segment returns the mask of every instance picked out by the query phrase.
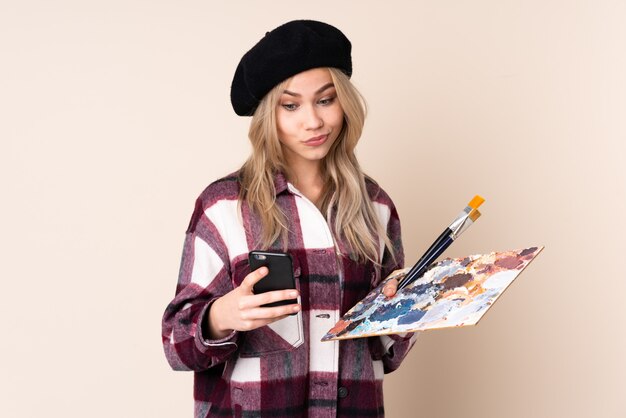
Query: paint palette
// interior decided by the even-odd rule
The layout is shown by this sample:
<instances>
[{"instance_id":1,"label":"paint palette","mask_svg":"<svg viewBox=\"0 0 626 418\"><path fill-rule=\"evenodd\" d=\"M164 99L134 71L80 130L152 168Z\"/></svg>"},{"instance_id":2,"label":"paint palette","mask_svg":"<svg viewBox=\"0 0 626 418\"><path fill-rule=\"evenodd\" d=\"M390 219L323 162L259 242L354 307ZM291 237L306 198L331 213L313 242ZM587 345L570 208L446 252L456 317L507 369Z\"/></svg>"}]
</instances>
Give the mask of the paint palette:
<instances>
[{"instance_id":1,"label":"paint palette","mask_svg":"<svg viewBox=\"0 0 626 418\"><path fill-rule=\"evenodd\" d=\"M387 280L394 278L401 280L410 269L396 270L374 289L361 301L346 313L328 333L323 337L321 341L357 338L434 329L475 325L512 282L545 247L541 246L517 250L469 256L464 258L442 260L426 272L423 276L400 291L393 298L387 298L382 292L382 288Z\"/></svg>"}]
</instances>

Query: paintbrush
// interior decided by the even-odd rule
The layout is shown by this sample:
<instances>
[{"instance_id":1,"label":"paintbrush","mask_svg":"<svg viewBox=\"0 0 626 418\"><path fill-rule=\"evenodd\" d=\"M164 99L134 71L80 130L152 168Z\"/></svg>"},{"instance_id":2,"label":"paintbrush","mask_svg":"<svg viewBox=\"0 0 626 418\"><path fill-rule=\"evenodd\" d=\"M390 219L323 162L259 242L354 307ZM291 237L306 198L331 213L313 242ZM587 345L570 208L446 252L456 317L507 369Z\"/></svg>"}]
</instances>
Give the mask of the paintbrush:
<instances>
[{"instance_id":1,"label":"paintbrush","mask_svg":"<svg viewBox=\"0 0 626 418\"><path fill-rule=\"evenodd\" d=\"M397 289L399 291L422 276L433 262L474 222L479 218L481 213L476 209L486 200L477 194L468 204L467 206L441 234L418 261L409 271L400 282Z\"/></svg>"}]
</instances>

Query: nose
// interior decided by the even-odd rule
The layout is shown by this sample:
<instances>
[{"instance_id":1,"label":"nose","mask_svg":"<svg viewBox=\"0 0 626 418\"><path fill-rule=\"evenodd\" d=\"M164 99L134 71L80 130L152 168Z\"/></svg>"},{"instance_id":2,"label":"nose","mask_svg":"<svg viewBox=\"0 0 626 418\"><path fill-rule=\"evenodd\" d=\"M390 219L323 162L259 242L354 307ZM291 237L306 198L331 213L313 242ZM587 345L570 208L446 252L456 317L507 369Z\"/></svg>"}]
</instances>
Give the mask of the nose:
<instances>
[{"instance_id":1,"label":"nose","mask_svg":"<svg viewBox=\"0 0 626 418\"><path fill-rule=\"evenodd\" d=\"M322 119L321 115L318 110L315 106L308 106L307 111L305 117L306 118L304 122L307 130L313 130L320 129L324 124L323 117Z\"/></svg>"}]
</instances>

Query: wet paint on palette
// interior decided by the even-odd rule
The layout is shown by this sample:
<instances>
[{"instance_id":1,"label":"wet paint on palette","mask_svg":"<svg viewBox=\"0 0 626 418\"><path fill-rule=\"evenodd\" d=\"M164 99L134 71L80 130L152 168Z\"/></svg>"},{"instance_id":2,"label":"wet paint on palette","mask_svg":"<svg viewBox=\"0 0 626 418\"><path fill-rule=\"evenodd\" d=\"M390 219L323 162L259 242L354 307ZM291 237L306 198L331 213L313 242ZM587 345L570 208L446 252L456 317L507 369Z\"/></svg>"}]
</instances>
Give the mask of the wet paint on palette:
<instances>
[{"instance_id":1,"label":"wet paint on palette","mask_svg":"<svg viewBox=\"0 0 626 418\"><path fill-rule=\"evenodd\" d=\"M491 253L455 259L444 259L426 272L422 277L403 289L394 298L388 298L382 294L383 285L391 278L401 279L410 269L398 270L394 272L360 302L347 312L341 319L322 339L323 341L356 338L461 326L475 325L524 268L535 258L544 247L531 247L524 249Z\"/></svg>"}]
</instances>

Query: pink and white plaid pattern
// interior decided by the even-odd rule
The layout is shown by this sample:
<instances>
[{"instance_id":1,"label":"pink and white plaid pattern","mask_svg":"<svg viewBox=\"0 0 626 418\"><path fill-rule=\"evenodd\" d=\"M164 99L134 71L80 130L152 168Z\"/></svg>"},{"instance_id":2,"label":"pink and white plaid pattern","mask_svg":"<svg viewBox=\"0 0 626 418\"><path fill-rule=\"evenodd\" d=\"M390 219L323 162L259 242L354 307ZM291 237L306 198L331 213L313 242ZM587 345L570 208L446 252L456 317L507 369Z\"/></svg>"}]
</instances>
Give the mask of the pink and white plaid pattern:
<instances>
[{"instance_id":1,"label":"pink and white plaid pattern","mask_svg":"<svg viewBox=\"0 0 626 418\"><path fill-rule=\"evenodd\" d=\"M249 272L247 255L259 235L260 223L244 203L238 211L239 181L236 173L211 184L199 197L186 236L176 294L164 313L162 326L164 351L171 367L176 370L194 370L195 417L231 416L260 417L378 417L384 415L382 385L383 374L396 370L414 343L415 335L321 342L321 338L347 310L361 299L390 272L402 266L403 256L398 215L392 201L384 191L372 181L367 182L369 195L396 251L395 262L386 251L381 259L382 267L370 263L358 264L348 257L338 257L332 233L323 215L280 174L275 177L276 202L287 216L289 224L289 251L294 261L294 271L301 296L302 310L298 314L249 332L234 332L222 340L209 340L203 334L201 324L212 301L236 287ZM345 245L339 240L336 246L346 255Z\"/></svg>"}]
</instances>

